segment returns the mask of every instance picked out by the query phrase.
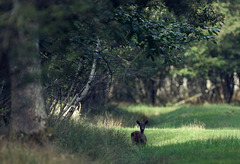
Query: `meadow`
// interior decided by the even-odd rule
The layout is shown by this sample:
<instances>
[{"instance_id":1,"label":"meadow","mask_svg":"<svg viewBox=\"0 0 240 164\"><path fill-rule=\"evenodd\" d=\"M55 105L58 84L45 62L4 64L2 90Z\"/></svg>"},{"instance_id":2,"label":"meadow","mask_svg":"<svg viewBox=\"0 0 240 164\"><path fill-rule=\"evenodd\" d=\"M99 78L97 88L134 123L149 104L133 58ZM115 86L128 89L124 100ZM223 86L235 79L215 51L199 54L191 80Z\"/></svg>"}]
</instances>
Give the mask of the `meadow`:
<instances>
[{"instance_id":1,"label":"meadow","mask_svg":"<svg viewBox=\"0 0 240 164\"><path fill-rule=\"evenodd\" d=\"M48 146L42 147L17 143L10 143L9 141L1 142L0 149L0 159L2 164L15 163L19 164L26 163L95 163L168 163L177 163L181 164L192 163L206 164L217 163L229 164L227 163L240 163L240 107L229 105L221 104L217 105L208 105L173 107L156 107L144 105L126 105L114 106L112 105L100 110L92 116L84 117L77 121L68 121L56 128L54 126L54 121L49 124L55 128L55 138ZM135 146L131 144L130 135L131 131L139 130L135 120L143 121L150 120L145 130L148 141L146 146Z\"/></svg>"}]
</instances>

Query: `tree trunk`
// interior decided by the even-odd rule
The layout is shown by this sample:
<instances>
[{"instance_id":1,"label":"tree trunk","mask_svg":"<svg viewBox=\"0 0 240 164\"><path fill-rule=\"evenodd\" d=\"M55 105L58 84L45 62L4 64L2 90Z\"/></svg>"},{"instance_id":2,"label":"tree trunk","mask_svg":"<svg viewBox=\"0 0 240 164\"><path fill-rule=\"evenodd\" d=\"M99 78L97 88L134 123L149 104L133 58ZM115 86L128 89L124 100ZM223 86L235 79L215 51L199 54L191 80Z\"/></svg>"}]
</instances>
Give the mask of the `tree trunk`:
<instances>
[{"instance_id":1,"label":"tree trunk","mask_svg":"<svg viewBox=\"0 0 240 164\"><path fill-rule=\"evenodd\" d=\"M222 83L224 98L227 103L231 103L234 92L234 84L235 86L234 79L234 73L230 73L232 74L224 74L222 77Z\"/></svg>"},{"instance_id":2,"label":"tree trunk","mask_svg":"<svg viewBox=\"0 0 240 164\"><path fill-rule=\"evenodd\" d=\"M150 79L150 81L151 85L150 83L151 88L151 92L150 90L151 94L151 104L154 105L156 104L156 95L157 89L155 83L156 82L152 79Z\"/></svg>"},{"instance_id":3,"label":"tree trunk","mask_svg":"<svg viewBox=\"0 0 240 164\"><path fill-rule=\"evenodd\" d=\"M38 54L39 53L38 42L38 28L37 24L35 7L33 2L22 2L17 0L13 0L13 8L11 17L9 22L9 26L8 37L5 38L9 45L10 72L11 74L10 78L11 80L11 122L10 133L12 137L21 136L30 136L41 137L42 133L45 129L46 114L43 96L43 90L40 79L41 78L40 61ZM27 12L29 11L33 12L30 14Z\"/></svg>"}]
</instances>

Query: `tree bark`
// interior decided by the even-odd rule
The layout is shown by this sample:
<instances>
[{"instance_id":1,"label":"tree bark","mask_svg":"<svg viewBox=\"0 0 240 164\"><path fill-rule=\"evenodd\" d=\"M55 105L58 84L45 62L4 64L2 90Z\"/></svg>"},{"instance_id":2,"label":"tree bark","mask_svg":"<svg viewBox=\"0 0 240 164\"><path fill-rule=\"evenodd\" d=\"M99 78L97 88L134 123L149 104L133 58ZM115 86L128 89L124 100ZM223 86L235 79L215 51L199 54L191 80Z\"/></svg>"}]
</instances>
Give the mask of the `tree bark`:
<instances>
[{"instance_id":1,"label":"tree bark","mask_svg":"<svg viewBox=\"0 0 240 164\"><path fill-rule=\"evenodd\" d=\"M5 41L8 42L9 52L10 65L11 93L11 121L10 134L12 137L21 136L40 136L45 129L45 124L47 115L46 114L43 96L43 89L41 83L41 75L39 54L38 39L38 29L37 20L35 7L33 2L24 2L16 0L13 0L13 8L11 17L9 21L9 27L8 36ZM29 15L28 11L33 12Z\"/></svg>"}]
</instances>

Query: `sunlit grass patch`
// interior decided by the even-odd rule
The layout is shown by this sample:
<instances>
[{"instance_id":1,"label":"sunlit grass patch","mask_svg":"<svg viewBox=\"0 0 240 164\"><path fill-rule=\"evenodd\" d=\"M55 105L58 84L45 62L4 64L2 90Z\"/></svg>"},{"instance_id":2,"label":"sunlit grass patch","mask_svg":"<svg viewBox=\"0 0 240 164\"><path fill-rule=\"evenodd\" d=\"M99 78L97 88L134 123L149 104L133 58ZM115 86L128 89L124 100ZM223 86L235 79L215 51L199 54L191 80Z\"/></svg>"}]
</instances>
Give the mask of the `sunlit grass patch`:
<instances>
[{"instance_id":1,"label":"sunlit grass patch","mask_svg":"<svg viewBox=\"0 0 240 164\"><path fill-rule=\"evenodd\" d=\"M230 136L228 137L219 137L211 138L204 140L192 140L180 143L170 144L160 147L158 153L165 157L165 161L167 159L169 164L170 163L229 163L227 162L234 163L238 163L240 155L239 156L240 150L240 142L239 138Z\"/></svg>"},{"instance_id":2,"label":"sunlit grass patch","mask_svg":"<svg viewBox=\"0 0 240 164\"><path fill-rule=\"evenodd\" d=\"M146 128L145 131L148 141L146 147L140 150L139 154L144 154L144 161L141 163L178 163L182 164L189 163L238 163L240 156L240 130L236 129L197 129L183 128L173 129L175 128L168 129L150 128ZM124 128L122 130L129 134L136 129L134 128Z\"/></svg>"},{"instance_id":3,"label":"sunlit grass patch","mask_svg":"<svg viewBox=\"0 0 240 164\"><path fill-rule=\"evenodd\" d=\"M140 104L141 105L135 105L123 106L119 106L124 110L130 112L134 114L135 113L140 113L145 114L145 115L150 117L151 116L156 116L161 114L168 113L177 109L177 107L161 107L148 105L144 105Z\"/></svg>"},{"instance_id":4,"label":"sunlit grass patch","mask_svg":"<svg viewBox=\"0 0 240 164\"><path fill-rule=\"evenodd\" d=\"M143 105L139 105L133 106L121 107L125 110L132 113L133 116L135 112L140 112L145 115L150 119L149 126L160 128L182 128L180 127L203 128L207 129L216 128L240 128L239 119L240 121L240 107L222 104L217 105L190 106L174 107L155 107Z\"/></svg>"},{"instance_id":5,"label":"sunlit grass patch","mask_svg":"<svg viewBox=\"0 0 240 164\"><path fill-rule=\"evenodd\" d=\"M205 129L206 125L204 122L198 121L197 119L193 119L195 120L191 123L187 124L187 123L181 126L181 128L186 129Z\"/></svg>"}]
</instances>

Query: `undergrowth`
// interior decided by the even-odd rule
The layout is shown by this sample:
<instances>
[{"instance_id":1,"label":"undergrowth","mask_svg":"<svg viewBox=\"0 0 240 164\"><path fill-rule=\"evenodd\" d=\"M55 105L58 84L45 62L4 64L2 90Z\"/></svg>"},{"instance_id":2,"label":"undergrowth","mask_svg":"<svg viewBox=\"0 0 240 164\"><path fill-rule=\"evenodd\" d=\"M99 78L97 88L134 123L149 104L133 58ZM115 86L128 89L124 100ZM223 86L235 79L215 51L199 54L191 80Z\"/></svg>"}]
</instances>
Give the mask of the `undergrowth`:
<instances>
[{"instance_id":1,"label":"undergrowth","mask_svg":"<svg viewBox=\"0 0 240 164\"><path fill-rule=\"evenodd\" d=\"M129 163L134 157L129 156L129 152L133 152L135 151L131 144L129 139L125 133L119 130L116 130L112 128L106 127L100 127L89 123L82 120L77 121L79 122L71 121L67 121L62 123L55 131L56 138L54 143L62 148L60 149L65 149L73 152L74 153L82 154L83 153L90 157L90 158L94 160L98 160L104 163ZM131 154L134 155L134 153Z\"/></svg>"}]
</instances>

